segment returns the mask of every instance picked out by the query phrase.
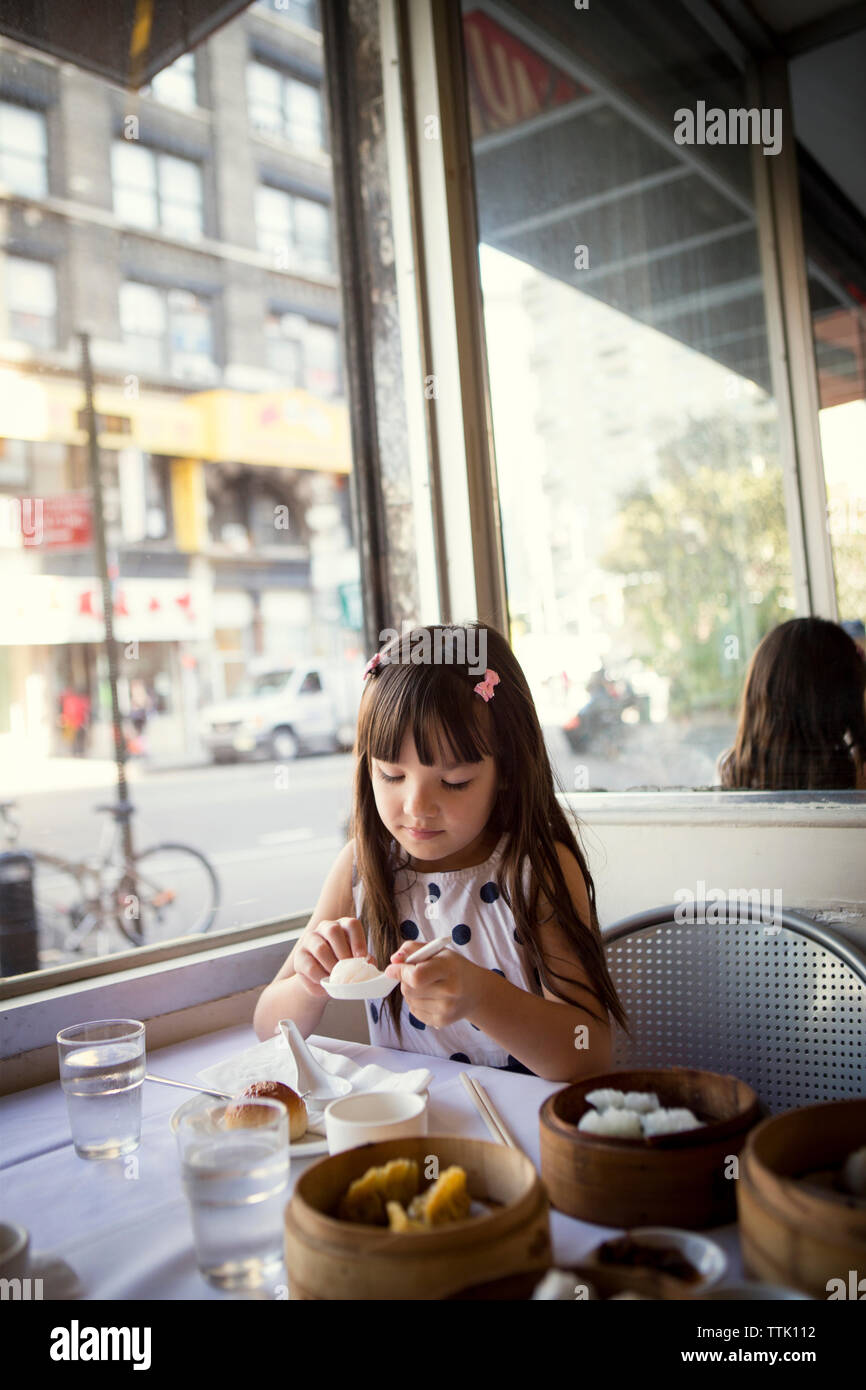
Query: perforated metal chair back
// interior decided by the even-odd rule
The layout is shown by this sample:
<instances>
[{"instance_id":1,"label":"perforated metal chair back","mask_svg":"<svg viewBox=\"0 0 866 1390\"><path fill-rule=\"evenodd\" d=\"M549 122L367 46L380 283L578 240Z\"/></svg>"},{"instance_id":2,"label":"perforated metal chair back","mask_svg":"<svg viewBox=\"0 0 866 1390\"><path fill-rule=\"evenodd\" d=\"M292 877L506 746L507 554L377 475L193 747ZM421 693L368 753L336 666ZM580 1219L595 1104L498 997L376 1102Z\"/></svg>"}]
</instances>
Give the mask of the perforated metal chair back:
<instances>
[{"instance_id":1,"label":"perforated metal chair back","mask_svg":"<svg viewBox=\"0 0 866 1390\"><path fill-rule=\"evenodd\" d=\"M673 905L620 921L603 931L607 963L629 1021L632 1038L615 1026L613 1064L617 1068L685 1066L736 1076L751 1085L771 1113L821 1101L866 1096L866 955L825 927L793 912L780 912L773 927L746 909L735 922L679 922Z\"/></svg>"}]
</instances>

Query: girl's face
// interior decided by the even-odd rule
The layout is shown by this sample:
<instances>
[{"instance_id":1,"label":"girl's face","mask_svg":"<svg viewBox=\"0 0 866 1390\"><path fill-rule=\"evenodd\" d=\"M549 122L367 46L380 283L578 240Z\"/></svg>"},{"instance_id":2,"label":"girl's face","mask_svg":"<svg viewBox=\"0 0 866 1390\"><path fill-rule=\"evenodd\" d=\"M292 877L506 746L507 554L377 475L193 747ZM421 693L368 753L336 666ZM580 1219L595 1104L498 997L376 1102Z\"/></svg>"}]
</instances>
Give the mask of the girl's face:
<instances>
[{"instance_id":1,"label":"girl's face","mask_svg":"<svg viewBox=\"0 0 866 1390\"><path fill-rule=\"evenodd\" d=\"M479 763L426 766L420 763L411 731L407 731L401 746L399 762L394 764L371 758L373 788L378 813L387 830L418 864L444 870L465 866L453 861L465 859L471 864L474 852L485 844L485 830L496 800L499 783L494 757L488 755Z\"/></svg>"}]
</instances>

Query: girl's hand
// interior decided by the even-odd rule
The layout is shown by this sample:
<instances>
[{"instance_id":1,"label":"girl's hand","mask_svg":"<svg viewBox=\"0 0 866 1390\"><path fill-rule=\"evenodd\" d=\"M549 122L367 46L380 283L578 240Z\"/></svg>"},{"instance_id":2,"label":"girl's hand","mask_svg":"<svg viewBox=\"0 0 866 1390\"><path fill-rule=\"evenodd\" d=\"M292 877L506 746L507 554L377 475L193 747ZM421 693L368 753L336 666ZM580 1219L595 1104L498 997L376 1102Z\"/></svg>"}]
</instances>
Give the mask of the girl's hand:
<instances>
[{"instance_id":1,"label":"girl's hand","mask_svg":"<svg viewBox=\"0 0 866 1390\"><path fill-rule=\"evenodd\" d=\"M375 965L375 960L367 951L365 930L361 921L353 917L343 917L337 920L322 920L298 941L291 958L294 974L310 994L316 997L329 997L326 990L320 985L321 980L328 977L338 960L354 957L364 959Z\"/></svg>"},{"instance_id":2,"label":"girl's hand","mask_svg":"<svg viewBox=\"0 0 866 1390\"><path fill-rule=\"evenodd\" d=\"M443 949L434 957L415 966L411 965L411 955L427 943L420 941L406 944L391 956L391 962L384 972L388 977L400 980L402 993L413 1016L430 1026L439 1028L458 1021L474 1010L483 996L488 972L448 948Z\"/></svg>"}]
</instances>

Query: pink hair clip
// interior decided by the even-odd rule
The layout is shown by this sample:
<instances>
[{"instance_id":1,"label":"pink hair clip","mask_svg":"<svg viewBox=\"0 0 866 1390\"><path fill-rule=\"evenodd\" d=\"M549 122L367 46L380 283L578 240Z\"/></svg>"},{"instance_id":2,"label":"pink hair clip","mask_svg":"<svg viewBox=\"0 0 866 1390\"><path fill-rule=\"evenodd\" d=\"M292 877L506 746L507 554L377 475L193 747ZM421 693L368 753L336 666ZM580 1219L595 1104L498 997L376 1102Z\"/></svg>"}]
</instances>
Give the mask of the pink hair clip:
<instances>
[{"instance_id":1,"label":"pink hair clip","mask_svg":"<svg viewBox=\"0 0 866 1390\"><path fill-rule=\"evenodd\" d=\"M494 687L500 683L500 676L493 670L489 668L485 670L485 679L474 686L474 693L479 694L483 698L485 702L489 702L493 698L494 692Z\"/></svg>"},{"instance_id":2,"label":"pink hair clip","mask_svg":"<svg viewBox=\"0 0 866 1390\"><path fill-rule=\"evenodd\" d=\"M368 662L363 673L362 680L365 680L380 664L382 658L381 653L377 652Z\"/></svg>"}]
</instances>

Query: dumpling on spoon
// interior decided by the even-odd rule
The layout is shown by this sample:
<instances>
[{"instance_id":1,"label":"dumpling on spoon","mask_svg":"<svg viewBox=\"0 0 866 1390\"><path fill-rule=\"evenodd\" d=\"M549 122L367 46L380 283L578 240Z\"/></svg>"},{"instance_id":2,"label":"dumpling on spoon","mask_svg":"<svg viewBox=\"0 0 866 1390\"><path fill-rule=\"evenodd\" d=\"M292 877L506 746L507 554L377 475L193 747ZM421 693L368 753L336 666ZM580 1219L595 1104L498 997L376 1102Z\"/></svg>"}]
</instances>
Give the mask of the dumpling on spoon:
<instances>
[{"instance_id":1,"label":"dumpling on spoon","mask_svg":"<svg viewBox=\"0 0 866 1390\"><path fill-rule=\"evenodd\" d=\"M329 982L334 985L344 985L360 983L377 978L381 973L375 965L363 959L350 957L338 961L331 971Z\"/></svg>"}]
</instances>

